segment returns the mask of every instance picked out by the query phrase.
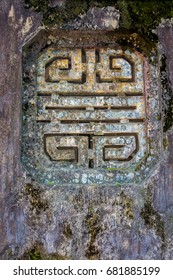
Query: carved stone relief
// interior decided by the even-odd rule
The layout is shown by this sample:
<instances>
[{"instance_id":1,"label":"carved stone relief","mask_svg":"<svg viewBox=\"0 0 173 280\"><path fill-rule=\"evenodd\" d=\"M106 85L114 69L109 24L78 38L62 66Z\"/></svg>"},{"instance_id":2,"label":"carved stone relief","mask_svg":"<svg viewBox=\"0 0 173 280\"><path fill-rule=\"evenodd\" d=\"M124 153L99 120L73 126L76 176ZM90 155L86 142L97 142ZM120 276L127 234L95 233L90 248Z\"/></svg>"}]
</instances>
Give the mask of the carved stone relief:
<instances>
[{"instance_id":1,"label":"carved stone relief","mask_svg":"<svg viewBox=\"0 0 173 280\"><path fill-rule=\"evenodd\" d=\"M24 80L25 88L23 100L32 106L23 111L23 147L22 160L27 169L37 181L48 185L65 184L98 184L133 183L138 183L145 179L156 162L161 148L160 144L159 117L159 94L156 85L150 85L150 77L155 75L157 69L150 65L142 54L134 50L123 48L115 43L113 36L110 46L105 47L99 38L96 44L86 42L83 46L75 40L70 32L63 45L62 38L57 36L56 42L49 47L45 46L39 49L37 41L33 42L24 52ZM26 61L33 56L32 66ZM25 79L30 72L30 81ZM30 145L29 152L26 145ZM152 119L152 128L150 123Z\"/></svg>"}]
</instances>

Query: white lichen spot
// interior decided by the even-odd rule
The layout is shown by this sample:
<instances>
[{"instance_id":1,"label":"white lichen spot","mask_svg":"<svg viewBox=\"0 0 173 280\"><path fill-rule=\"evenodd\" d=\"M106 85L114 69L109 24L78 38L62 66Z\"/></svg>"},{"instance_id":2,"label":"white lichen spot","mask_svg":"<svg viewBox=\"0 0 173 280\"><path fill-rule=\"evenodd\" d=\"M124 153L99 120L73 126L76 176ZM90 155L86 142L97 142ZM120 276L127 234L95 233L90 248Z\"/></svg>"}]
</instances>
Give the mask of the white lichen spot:
<instances>
[{"instance_id":1,"label":"white lichen spot","mask_svg":"<svg viewBox=\"0 0 173 280\"><path fill-rule=\"evenodd\" d=\"M27 17L25 24L23 24L23 28L21 30L21 36L23 36L27 33L29 32L32 27L33 22L32 17Z\"/></svg>"},{"instance_id":2,"label":"white lichen spot","mask_svg":"<svg viewBox=\"0 0 173 280\"><path fill-rule=\"evenodd\" d=\"M19 24L22 25L23 23L23 19L22 14L19 20Z\"/></svg>"},{"instance_id":3,"label":"white lichen spot","mask_svg":"<svg viewBox=\"0 0 173 280\"><path fill-rule=\"evenodd\" d=\"M14 7L12 4L11 7L9 11L8 17L10 21L10 23L11 23L15 21L15 12Z\"/></svg>"},{"instance_id":4,"label":"white lichen spot","mask_svg":"<svg viewBox=\"0 0 173 280\"><path fill-rule=\"evenodd\" d=\"M118 28L118 27L119 22L118 21L114 19L108 19L110 18L102 20L104 21L104 23L105 27L108 28L114 29Z\"/></svg>"}]
</instances>

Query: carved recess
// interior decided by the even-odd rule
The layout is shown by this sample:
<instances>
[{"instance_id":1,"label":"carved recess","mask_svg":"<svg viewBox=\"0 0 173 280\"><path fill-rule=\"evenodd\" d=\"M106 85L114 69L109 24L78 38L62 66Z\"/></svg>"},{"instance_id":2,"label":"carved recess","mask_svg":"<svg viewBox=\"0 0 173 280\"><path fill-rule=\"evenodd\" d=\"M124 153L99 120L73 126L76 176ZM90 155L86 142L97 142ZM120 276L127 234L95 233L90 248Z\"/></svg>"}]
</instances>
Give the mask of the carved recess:
<instances>
[{"instance_id":1,"label":"carved recess","mask_svg":"<svg viewBox=\"0 0 173 280\"><path fill-rule=\"evenodd\" d=\"M86 46L62 46L57 42L56 46L46 47L42 53L38 53L35 59L36 70L35 74L36 86L33 92L36 103L35 104L34 114L30 119L34 124L35 143L33 157L38 169L37 175L44 184L48 181L48 174L54 184L59 183L84 183L82 184L123 182L128 183L135 182L140 174L140 180L146 177L148 172L146 172L148 157L153 163L156 158L149 156L152 142L149 146L149 114L146 105L150 92L146 90L149 83L149 67L144 56L137 52L129 49L123 49L119 46L104 47ZM29 83L26 92L32 89ZM44 176L38 172L44 169ZM30 131L26 129L25 137ZM30 120L27 114L26 119Z\"/></svg>"}]
</instances>

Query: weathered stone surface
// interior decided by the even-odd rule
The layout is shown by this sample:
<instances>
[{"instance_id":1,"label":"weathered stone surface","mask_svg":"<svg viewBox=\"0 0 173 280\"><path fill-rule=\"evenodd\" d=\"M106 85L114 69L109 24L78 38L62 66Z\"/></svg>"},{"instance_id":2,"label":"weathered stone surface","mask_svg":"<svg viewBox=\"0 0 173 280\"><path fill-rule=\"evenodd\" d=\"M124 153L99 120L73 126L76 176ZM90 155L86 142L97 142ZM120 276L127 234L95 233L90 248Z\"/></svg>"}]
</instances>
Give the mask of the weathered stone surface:
<instances>
[{"instance_id":1,"label":"weathered stone surface","mask_svg":"<svg viewBox=\"0 0 173 280\"><path fill-rule=\"evenodd\" d=\"M114 30L118 28L119 26L119 21L120 15L118 10L113 7L109 6L107 7L100 8L96 7L90 8L86 14L83 14L79 15L77 19L76 19L67 25L71 28L84 30L89 29L98 30L96 29L109 30Z\"/></svg>"},{"instance_id":2,"label":"weathered stone surface","mask_svg":"<svg viewBox=\"0 0 173 280\"><path fill-rule=\"evenodd\" d=\"M172 26L170 26L166 24L166 26L158 28L158 33L159 39L164 48L164 52L167 58L167 66L169 75L169 79L171 83L172 86L173 84L173 62L171 58L172 58L173 52L173 44L172 40L169 39L172 38L173 32Z\"/></svg>"},{"instance_id":3,"label":"weathered stone surface","mask_svg":"<svg viewBox=\"0 0 173 280\"><path fill-rule=\"evenodd\" d=\"M23 122L22 141L22 162L30 174L39 182L47 185L68 184L80 184L87 185L103 184L110 185L115 183L138 183L143 181L154 166L161 151L160 133L157 132L160 125L158 118L160 113L159 108L159 97L158 86L155 80L157 73L157 68L149 65L144 56L127 48L121 49L116 42L119 38L116 33L104 32L100 33L94 32L62 32L46 33L42 31L23 48L23 79L24 93L22 99L23 106L22 115ZM112 46L107 48L101 46L108 43ZM67 151L74 154L67 158ZM84 40L77 41L80 36ZM150 146L148 146L148 138L150 138ZM50 43L47 49L47 42Z\"/></svg>"},{"instance_id":4,"label":"weathered stone surface","mask_svg":"<svg viewBox=\"0 0 173 280\"><path fill-rule=\"evenodd\" d=\"M59 6L57 7L61 7L65 5L66 1L67 0L50 0L50 7L53 8Z\"/></svg>"},{"instance_id":5,"label":"weathered stone surface","mask_svg":"<svg viewBox=\"0 0 173 280\"><path fill-rule=\"evenodd\" d=\"M143 184L122 184L115 182L113 186L101 185L53 185L41 185L32 179L21 163L20 155L21 139L21 94L23 95L21 87L22 73L21 65L22 53L22 48L39 29L41 16L29 10L25 10L23 1L15 0L11 6L11 1L2 0L0 5L0 26L4 26L0 32L0 68L0 129L1 133L0 150L0 211L1 215L0 226L0 259L7 259L124 259L173 259L173 177L173 133L172 128L166 133L160 135L161 127L157 126L159 139L165 138L162 144L161 155L158 159L157 164ZM172 76L173 62L172 50L173 40L172 36L173 28L165 26L158 30L159 39L162 44L164 52L167 58L166 62L170 81L172 86L173 80ZM49 45L56 39L51 34ZM155 83L160 84L158 73L155 79ZM99 28L105 28L100 22L96 22ZM160 116L152 115L153 121ZM51 5L56 5L57 1L52 1ZM73 157L73 153L67 156ZM26 102L23 106L27 106Z\"/></svg>"},{"instance_id":6,"label":"weathered stone surface","mask_svg":"<svg viewBox=\"0 0 173 280\"><path fill-rule=\"evenodd\" d=\"M13 1L13 5L8 1L1 1L0 6L0 24L1 28L0 37L1 42L0 47L0 65L1 69L0 82L0 129L1 133L0 150L0 160L1 164L0 169L0 190L1 234L0 251L1 256L7 257L6 251L9 252L19 245L22 240L19 229L22 225L23 216L16 202L17 198L15 194L17 190L17 180L20 175L20 128L21 126L20 121L21 103L20 105L21 93L21 48L24 43L37 29L39 25L39 19L40 17L28 11L25 11L23 7L23 1Z\"/></svg>"}]
</instances>

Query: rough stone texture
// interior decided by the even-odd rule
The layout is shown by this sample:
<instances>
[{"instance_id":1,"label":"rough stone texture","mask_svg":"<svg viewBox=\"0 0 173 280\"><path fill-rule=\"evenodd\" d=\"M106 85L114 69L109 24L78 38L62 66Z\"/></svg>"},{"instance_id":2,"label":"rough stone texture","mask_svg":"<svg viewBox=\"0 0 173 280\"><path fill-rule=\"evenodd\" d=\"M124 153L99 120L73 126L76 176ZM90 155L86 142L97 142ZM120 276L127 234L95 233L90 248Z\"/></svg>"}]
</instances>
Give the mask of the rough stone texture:
<instances>
[{"instance_id":1,"label":"rough stone texture","mask_svg":"<svg viewBox=\"0 0 173 280\"><path fill-rule=\"evenodd\" d=\"M20 126L20 118L21 106L20 102L21 96L21 48L24 43L39 27L39 16L31 12L25 11L23 7L23 1L15 0L11 6L10 1L1 1L0 6L0 26L3 27L0 33L0 38L1 42L0 47L0 63L1 67L0 84L0 129L1 133L0 150L0 160L1 164L0 169L0 210L1 214L0 233L1 237L0 248L1 256L7 257L6 251L11 251L15 247L19 245L22 239L20 235L21 231L23 216L20 210L16 203L17 198L15 195L15 190L17 190L17 180L20 175Z\"/></svg>"},{"instance_id":2,"label":"rough stone texture","mask_svg":"<svg viewBox=\"0 0 173 280\"><path fill-rule=\"evenodd\" d=\"M50 7L53 8L51 7L56 7L56 6L60 7L65 5L66 0L50 0Z\"/></svg>"},{"instance_id":3,"label":"rough stone texture","mask_svg":"<svg viewBox=\"0 0 173 280\"><path fill-rule=\"evenodd\" d=\"M0 5L0 24L1 28L0 35L0 68L0 129L1 133L0 150L0 211L1 215L0 226L0 259L37 259L41 258L56 259L173 259L173 173L173 129L169 130L165 136L167 147L149 179L140 185L116 185L112 187L104 186L65 186L47 187L39 185L31 179L20 163L20 138L21 116L21 81L22 71L21 67L22 47L29 38L38 31L41 17L28 10L24 10L22 0L14 0L12 6L8 0L2 0ZM173 42L173 27L161 27L158 32L167 60L167 66L170 80L173 87L173 78L172 74L173 64L172 48Z\"/></svg>"},{"instance_id":4,"label":"rough stone texture","mask_svg":"<svg viewBox=\"0 0 173 280\"><path fill-rule=\"evenodd\" d=\"M156 80L157 68L149 66L146 58L139 53L126 49L122 50L116 42L121 38L116 33L105 31L98 32L69 31L61 31L47 32L41 31L23 49L23 80L24 92L22 98L23 107L22 114L22 161L27 170L33 175L37 182L53 186L61 184L101 184L112 185L120 183L138 183L144 180L155 165L161 152L161 145L159 128L161 123L158 117L160 112L159 103L158 84ZM122 65L119 71L111 68L111 62ZM67 157L62 160L68 147L68 153L71 151L71 160L67 161ZM112 48L104 48L105 42ZM138 79L133 80L134 71ZM147 147L148 139L150 137L150 147ZM96 53L100 62L98 63L95 58ZM58 67L65 68L59 71ZM63 60L63 55L68 58ZM145 83L142 82L145 75ZM105 155L109 152L109 158ZM148 134L146 129L148 124ZM46 46L49 41L49 47Z\"/></svg>"},{"instance_id":5,"label":"rough stone texture","mask_svg":"<svg viewBox=\"0 0 173 280\"><path fill-rule=\"evenodd\" d=\"M90 8L86 14L82 14L78 16L78 18L68 24L68 27L76 29L87 30L85 29L98 30L96 29L112 30L117 29L119 26L119 21L120 15L118 10L113 7L107 6L109 7L97 8L99 7Z\"/></svg>"},{"instance_id":6,"label":"rough stone texture","mask_svg":"<svg viewBox=\"0 0 173 280\"><path fill-rule=\"evenodd\" d=\"M171 58L173 54L173 41L169 39L172 38L173 32L172 26L169 26L167 23L167 25L158 29L158 33L159 39L164 48L164 52L167 58L167 66L169 75L169 79L171 83L172 87L173 85L173 62Z\"/></svg>"}]
</instances>

